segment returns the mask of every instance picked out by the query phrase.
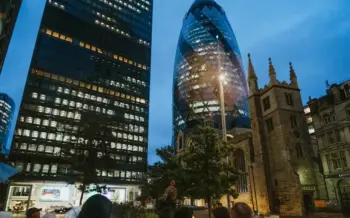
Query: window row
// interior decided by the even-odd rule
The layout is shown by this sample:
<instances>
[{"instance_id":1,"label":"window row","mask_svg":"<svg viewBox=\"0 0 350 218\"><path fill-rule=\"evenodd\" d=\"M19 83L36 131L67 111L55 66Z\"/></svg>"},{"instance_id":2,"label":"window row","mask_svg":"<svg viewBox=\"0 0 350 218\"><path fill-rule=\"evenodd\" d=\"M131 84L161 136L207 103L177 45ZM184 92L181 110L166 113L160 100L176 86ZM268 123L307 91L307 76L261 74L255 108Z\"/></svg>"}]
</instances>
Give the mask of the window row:
<instances>
[{"instance_id":1,"label":"window row","mask_svg":"<svg viewBox=\"0 0 350 218\"><path fill-rule=\"evenodd\" d=\"M132 60L128 59L117 54L114 54L105 50L103 50L94 45L91 45L87 43L79 41L79 45L82 47L98 53L101 54L103 54L112 57L117 60L139 68L145 70L149 70L149 67L147 66ZM54 31L50 29L43 29L43 32L50 36L52 36L55 38L70 42L71 44L73 41L73 39L64 35ZM107 26L104 23L97 20L94 22L103 26ZM120 31L121 34L129 37L131 36L127 33L122 32L124 31ZM75 43L75 38L74 41Z\"/></svg>"},{"instance_id":2,"label":"window row","mask_svg":"<svg viewBox=\"0 0 350 218\"><path fill-rule=\"evenodd\" d=\"M76 136L71 136L67 134L59 133L54 133L42 132L35 130L31 130L27 129L17 128L14 135L21 136L35 138L39 138L43 140L47 140L63 142L74 142L78 139L77 138ZM113 130L112 131L112 135L116 138L122 139L130 141L143 142L147 142L147 138L142 136L124 133L117 132ZM85 140L79 137L79 141L80 139Z\"/></svg>"},{"instance_id":3,"label":"window row","mask_svg":"<svg viewBox=\"0 0 350 218\"><path fill-rule=\"evenodd\" d=\"M59 8L64 10L65 8L65 6L54 1L50 0L48 2L53 5Z\"/></svg>"},{"instance_id":4,"label":"window row","mask_svg":"<svg viewBox=\"0 0 350 218\"><path fill-rule=\"evenodd\" d=\"M142 179L144 174L145 173L139 172L130 171L114 170L97 170L97 175L101 177L112 177L123 178L127 178Z\"/></svg>"},{"instance_id":5,"label":"window row","mask_svg":"<svg viewBox=\"0 0 350 218\"><path fill-rule=\"evenodd\" d=\"M135 102L145 104L147 104L147 101L145 99L133 96L123 93L118 92L111 90L105 88L100 86L88 84L89 83L82 82L61 76L60 76L46 72L39 70L31 69L31 73L36 75L41 76L62 82L66 83L66 84L78 86L78 87L83 88L101 93L107 94L111 96L114 96ZM78 95L79 91L72 90L72 94L74 94L74 91L77 93L77 96L83 98L84 94L85 93L81 92L80 96ZM60 89L63 91L63 88ZM58 88L57 91L59 92Z\"/></svg>"},{"instance_id":6,"label":"window row","mask_svg":"<svg viewBox=\"0 0 350 218\"><path fill-rule=\"evenodd\" d=\"M347 160L345 153L345 151L342 151L338 152L334 152L330 154L327 154L326 157L327 163L330 171L347 168L348 167Z\"/></svg>"},{"instance_id":7,"label":"window row","mask_svg":"<svg viewBox=\"0 0 350 218\"><path fill-rule=\"evenodd\" d=\"M61 147L46 145L41 145L26 143L20 143L16 142L13 147L18 150L34 152L40 152L45 153L52 154L55 156L61 156ZM112 142L110 145L109 149L129 151L142 152L147 152L146 148L142 146L122 144L120 143L116 143ZM73 148L71 152L75 152ZM113 158L116 159L116 158L117 157Z\"/></svg>"},{"instance_id":8,"label":"window row","mask_svg":"<svg viewBox=\"0 0 350 218\"><path fill-rule=\"evenodd\" d=\"M52 163L54 164L31 163L26 163L17 161L13 164L15 168L21 171L37 173L52 174L67 174L74 173L71 171L73 171L70 165L64 164L58 164ZM111 171L100 169L99 168L96 172L98 176L105 177L131 178L134 179L142 179L144 174L143 172L128 171L120 170L115 170Z\"/></svg>"},{"instance_id":9,"label":"window row","mask_svg":"<svg viewBox=\"0 0 350 218\"><path fill-rule=\"evenodd\" d=\"M28 116L19 116L19 122L30 124L38 125L39 126L50 127L54 128L59 131L64 132L77 132L79 128L78 125L72 125L68 123L64 123L51 119L49 120L36 117ZM117 123L115 128L113 129L116 129L128 132L143 133L146 131L144 126L142 126L131 124Z\"/></svg>"},{"instance_id":10,"label":"window row","mask_svg":"<svg viewBox=\"0 0 350 218\"><path fill-rule=\"evenodd\" d=\"M327 135L326 133L328 140L328 141L331 145L332 144L336 143L341 142L341 138L340 131L338 130L334 130L336 131L331 131L327 132Z\"/></svg>"},{"instance_id":11,"label":"window row","mask_svg":"<svg viewBox=\"0 0 350 218\"><path fill-rule=\"evenodd\" d=\"M41 87L42 88L47 88L51 91L56 91L60 93L62 93L73 96L99 102L100 103L109 104L114 101L112 100L103 97L92 95L93 94L84 93L80 91L72 90L69 88L64 88L60 86L56 86L52 84L48 85L46 85ZM67 106L73 107L82 108L82 104L81 102L71 101L68 100L63 98L50 96L45 94L40 94L36 92L32 92L31 97L34 99L38 99L42 101L54 102L56 104L61 104ZM143 107L136 106L132 104L116 101L115 100L113 105L130 110L134 110L138 112L143 112L145 111ZM138 98L129 98L133 100L135 100L134 99L139 102L142 101ZM86 107L84 108L88 110L88 106L84 106ZM102 112L104 113L108 113L108 111L106 112Z\"/></svg>"},{"instance_id":12,"label":"window row","mask_svg":"<svg viewBox=\"0 0 350 218\"><path fill-rule=\"evenodd\" d=\"M23 108L29 110L37 112L44 114L58 116L65 118L79 120L81 119L81 113L76 111L76 112L67 111L65 110L61 110L49 107L45 107L38 105L27 104L23 104ZM37 125L39 125L38 123Z\"/></svg>"}]
</instances>

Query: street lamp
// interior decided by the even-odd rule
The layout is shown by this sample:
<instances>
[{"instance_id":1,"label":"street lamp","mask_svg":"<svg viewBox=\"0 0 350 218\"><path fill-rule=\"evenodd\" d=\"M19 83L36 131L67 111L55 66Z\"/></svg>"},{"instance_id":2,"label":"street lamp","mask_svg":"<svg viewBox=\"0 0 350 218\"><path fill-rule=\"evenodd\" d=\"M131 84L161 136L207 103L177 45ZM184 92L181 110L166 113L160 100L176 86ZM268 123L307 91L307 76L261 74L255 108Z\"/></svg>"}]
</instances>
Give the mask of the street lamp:
<instances>
[{"instance_id":1,"label":"street lamp","mask_svg":"<svg viewBox=\"0 0 350 218\"><path fill-rule=\"evenodd\" d=\"M226 84L225 77L225 76L221 71L221 59L220 52L219 35L216 36L217 41L217 45L218 63L218 79L219 85L220 105L221 120L222 130L222 135L224 143L227 143L227 138L226 119L225 105L224 94L224 90L223 85ZM230 197L228 193L227 196L227 207L230 208ZM229 163L229 158L227 154L226 161L228 165Z\"/></svg>"}]
</instances>

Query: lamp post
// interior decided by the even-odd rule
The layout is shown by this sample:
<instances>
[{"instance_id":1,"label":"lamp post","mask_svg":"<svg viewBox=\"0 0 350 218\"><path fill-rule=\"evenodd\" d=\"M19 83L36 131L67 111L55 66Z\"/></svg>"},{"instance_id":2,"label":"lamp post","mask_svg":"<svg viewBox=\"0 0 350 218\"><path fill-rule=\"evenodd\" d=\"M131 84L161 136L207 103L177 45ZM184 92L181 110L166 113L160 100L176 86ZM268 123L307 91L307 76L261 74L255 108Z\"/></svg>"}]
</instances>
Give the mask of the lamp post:
<instances>
[{"instance_id":1,"label":"lamp post","mask_svg":"<svg viewBox=\"0 0 350 218\"><path fill-rule=\"evenodd\" d=\"M225 105L224 92L224 88L223 88L225 81L225 76L221 71L221 60L219 42L219 37L217 34L216 39L217 39L217 43L218 63L218 79L219 87L220 105L221 121L222 131L222 135L224 143L227 143L227 137L226 118ZM227 206L229 210L230 208L230 196L231 195L227 194ZM227 154L226 161L228 165L229 163L229 158ZM227 175L228 177L228 172Z\"/></svg>"}]
</instances>

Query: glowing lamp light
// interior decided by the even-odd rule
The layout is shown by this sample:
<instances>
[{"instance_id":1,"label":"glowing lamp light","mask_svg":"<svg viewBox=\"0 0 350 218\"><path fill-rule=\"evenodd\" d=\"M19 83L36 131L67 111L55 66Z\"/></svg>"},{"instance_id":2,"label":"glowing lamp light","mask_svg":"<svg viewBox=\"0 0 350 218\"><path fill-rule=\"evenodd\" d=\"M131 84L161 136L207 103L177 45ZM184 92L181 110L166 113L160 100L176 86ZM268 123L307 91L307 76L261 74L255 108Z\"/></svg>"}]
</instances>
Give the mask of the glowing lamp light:
<instances>
[{"instance_id":1,"label":"glowing lamp light","mask_svg":"<svg viewBox=\"0 0 350 218\"><path fill-rule=\"evenodd\" d=\"M219 77L219 78L221 81L225 81L225 75L221 74Z\"/></svg>"}]
</instances>

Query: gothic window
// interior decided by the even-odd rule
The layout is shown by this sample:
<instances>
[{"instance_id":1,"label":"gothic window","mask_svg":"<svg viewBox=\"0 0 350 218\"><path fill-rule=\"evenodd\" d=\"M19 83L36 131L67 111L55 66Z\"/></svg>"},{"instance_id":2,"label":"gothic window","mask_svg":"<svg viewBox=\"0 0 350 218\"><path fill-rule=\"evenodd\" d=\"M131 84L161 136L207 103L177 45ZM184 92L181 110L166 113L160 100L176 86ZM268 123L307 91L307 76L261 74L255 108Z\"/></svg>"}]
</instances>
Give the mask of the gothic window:
<instances>
[{"instance_id":1,"label":"gothic window","mask_svg":"<svg viewBox=\"0 0 350 218\"><path fill-rule=\"evenodd\" d=\"M235 169L239 172L244 174L239 175L238 182L237 180L236 190L239 192L248 192L248 186L247 177L245 174L246 171L245 162L244 152L240 149L237 149L233 154L233 158L234 162L233 162Z\"/></svg>"},{"instance_id":2,"label":"gothic window","mask_svg":"<svg viewBox=\"0 0 350 218\"><path fill-rule=\"evenodd\" d=\"M179 150L182 150L183 148L183 138L181 135L179 138Z\"/></svg>"},{"instance_id":3,"label":"gothic window","mask_svg":"<svg viewBox=\"0 0 350 218\"><path fill-rule=\"evenodd\" d=\"M295 128L298 127L297 116L295 115L291 115L290 118L291 128Z\"/></svg>"},{"instance_id":4,"label":"gothic window","mask_svg":"<svg viewBox=\"0 0 350 218\"><path fill-rule=\"evenodd\" d=\"M273 125L273 121L272 118L269 119L265 121L266 123L268 133L269 132L273 131L274 127Z\"/></svg>"},{"instance_id":5,"label":"gothic window","mask_svg":"<svg viewBox=\"0 0 350 218\"><path fill-rule=\"evenodd\" d=\"M302 158L303 156L303 150L301 144L302 143L297 143L296 147L297 155L298 158Z\"/></svg>"},{"instance_id":6,"label":"gothic window","mask_svg":"<svg viewBox=\"0 0 350 218\"><path fill-rule=\"evenodd\" d=\"M348 105L346 109L346 114L349 119L350 117L350 105ZM350 95L349 94L349 96L350 96Z\"/></svg>"},{"instance_id":7,"label":"gothic window","mask_svg":"<svg viewBox=\"0 0 350 218\"><path fill-rule=\"evenodd\" d=\"M269 97L267 97L263 99L263 106L265 112L267 110L270 109L270 101Z\"/></svg>"},{"instance_id":8,"label":"gothic window","mask_svg":"<svg viewBox=\"0 0 350 218\"><path fill-rule=\"evenodd\" d=\"M295 106L294 105L293 97L291 93L285 93L285 96L287 105L291 106Z\"/></svg>"}]
</instances>

